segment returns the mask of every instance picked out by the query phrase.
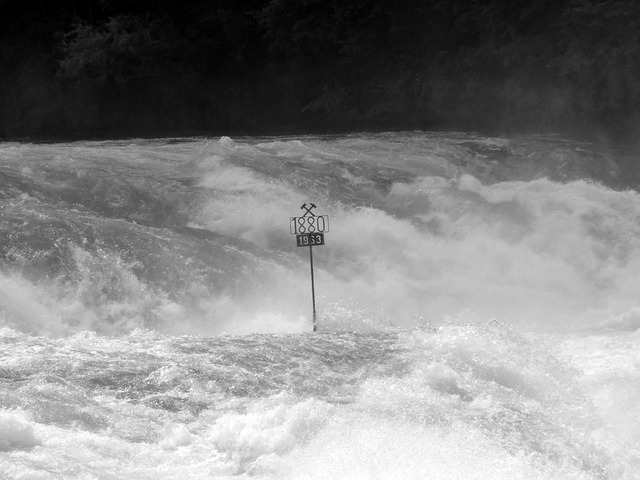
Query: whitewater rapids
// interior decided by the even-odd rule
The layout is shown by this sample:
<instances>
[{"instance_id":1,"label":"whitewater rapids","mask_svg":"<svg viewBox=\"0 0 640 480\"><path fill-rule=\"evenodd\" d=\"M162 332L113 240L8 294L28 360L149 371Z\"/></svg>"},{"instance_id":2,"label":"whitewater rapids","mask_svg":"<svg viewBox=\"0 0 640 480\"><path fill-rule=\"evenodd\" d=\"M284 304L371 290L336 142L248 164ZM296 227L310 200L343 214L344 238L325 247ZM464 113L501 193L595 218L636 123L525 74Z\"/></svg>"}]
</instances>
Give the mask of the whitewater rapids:
<instances>
[{"instance_id":1,"label":"whitewater rapids","mask_svg":"<svg viewBox=\"0 0 640 480\"><path fill-rule=\"evenodd\" d=\"M332 136L201 138L53 143L0 143L0 480L107 479L582 479L640 480L640 197L617 155L594 144L553 137L495 137L478 134L413 132ZM313 247L319 330L312 334L308 248L297 248L288 220L305 212L300 205L312 203L331 220L324 246Z\"/></svg>"}]
</instances>

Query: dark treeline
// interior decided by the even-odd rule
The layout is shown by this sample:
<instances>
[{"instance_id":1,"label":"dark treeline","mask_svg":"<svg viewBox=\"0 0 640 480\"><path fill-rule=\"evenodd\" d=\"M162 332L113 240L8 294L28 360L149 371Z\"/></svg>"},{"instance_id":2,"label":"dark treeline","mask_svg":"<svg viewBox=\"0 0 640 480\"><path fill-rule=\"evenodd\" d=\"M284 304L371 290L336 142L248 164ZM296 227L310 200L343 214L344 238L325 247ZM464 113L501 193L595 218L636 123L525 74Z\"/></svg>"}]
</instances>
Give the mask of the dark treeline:
<instances>
[{"instance_id":1,"label":"dark treeline","mask_svg":"<svg viewBox=\"0 0 640 480\"><path fill-rule=\"evenodd\" d=\"M450 128L501 131L541 130L577 133L602 133L628 139L639 133L640 119L640 2L629 0L224 0L0 0L0 138L182 134L189 133L271 133L376 129Z\"/></svg>"}]
</instances>

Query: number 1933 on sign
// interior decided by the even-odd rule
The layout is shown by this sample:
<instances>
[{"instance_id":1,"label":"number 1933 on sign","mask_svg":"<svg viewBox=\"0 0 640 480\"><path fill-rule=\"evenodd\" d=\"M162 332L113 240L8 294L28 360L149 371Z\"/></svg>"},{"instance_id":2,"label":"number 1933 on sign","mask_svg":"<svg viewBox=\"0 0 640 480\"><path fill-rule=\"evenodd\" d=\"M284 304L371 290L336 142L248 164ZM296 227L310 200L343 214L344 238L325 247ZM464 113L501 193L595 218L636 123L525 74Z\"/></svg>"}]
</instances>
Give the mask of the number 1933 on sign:
<instances>
[{"instance_id":1,"label":"number 1933 on sign","mask_svg":"<svg viewBox=\"0 0 640 480\"><path fill-rule=\"evenodd\" d=\"M324 238L324 233L309 233L307 234L300 234L296 235L297 242L297 246L300 247L325 245Z\"/></svg>"}]
</instances>

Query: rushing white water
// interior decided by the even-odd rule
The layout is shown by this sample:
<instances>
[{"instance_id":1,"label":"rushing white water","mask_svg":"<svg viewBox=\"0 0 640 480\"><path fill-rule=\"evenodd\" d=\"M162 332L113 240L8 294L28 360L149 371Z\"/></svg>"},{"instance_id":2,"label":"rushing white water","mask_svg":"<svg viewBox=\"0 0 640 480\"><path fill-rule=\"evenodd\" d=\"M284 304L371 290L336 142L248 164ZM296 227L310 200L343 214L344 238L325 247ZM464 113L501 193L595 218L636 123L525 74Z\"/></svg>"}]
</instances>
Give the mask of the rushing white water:
<instances>
[{"instance_id":1,"label":"rushing white water","mask_svg":"<svg viewBox=\"0 0 640 480\"><path fill-rule=\"evenodd\" d=\"M502 138L460 133L392 133L329 137L140 140L52 144L0 143L0 479L426 479L640 479L640 195L626 188L615 157L588 144L547 137ZM314 253L319 331L312 334L308 248L298 248L289 230L289 217L302 215L301 204L314 202L317 214L329 214L331 229Z\"/></svg>"}]
</instances>

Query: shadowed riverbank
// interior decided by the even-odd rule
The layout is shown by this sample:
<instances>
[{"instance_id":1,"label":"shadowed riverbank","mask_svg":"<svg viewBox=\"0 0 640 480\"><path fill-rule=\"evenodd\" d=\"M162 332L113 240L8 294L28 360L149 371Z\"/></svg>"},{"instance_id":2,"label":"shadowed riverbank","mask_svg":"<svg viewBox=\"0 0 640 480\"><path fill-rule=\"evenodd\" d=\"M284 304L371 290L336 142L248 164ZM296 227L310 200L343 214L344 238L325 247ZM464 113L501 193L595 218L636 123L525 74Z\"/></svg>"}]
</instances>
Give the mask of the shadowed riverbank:
<instances>
[{"instance_id":1,"label":"shadowed riverbank","mask_svg":"<svg viewBox=\"0 0 640 480\"><path fill-rule=\"evenodd\" d=\"M497 133L551 132L635 143L640 117L640 40L636 34L640 23L640 5L633 1L613 0L513 1L406 1L400 5L384 0L330 1L252 0L212 2L197 0L178 2L172 0L123 2L112 0L58 1L0 2L0 138L65 139L192 135L254 135L396 130L472 130Z\"/></svg>"}]
</instances>

